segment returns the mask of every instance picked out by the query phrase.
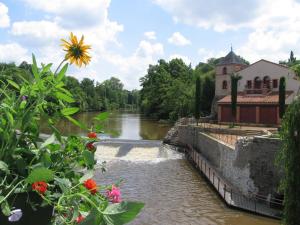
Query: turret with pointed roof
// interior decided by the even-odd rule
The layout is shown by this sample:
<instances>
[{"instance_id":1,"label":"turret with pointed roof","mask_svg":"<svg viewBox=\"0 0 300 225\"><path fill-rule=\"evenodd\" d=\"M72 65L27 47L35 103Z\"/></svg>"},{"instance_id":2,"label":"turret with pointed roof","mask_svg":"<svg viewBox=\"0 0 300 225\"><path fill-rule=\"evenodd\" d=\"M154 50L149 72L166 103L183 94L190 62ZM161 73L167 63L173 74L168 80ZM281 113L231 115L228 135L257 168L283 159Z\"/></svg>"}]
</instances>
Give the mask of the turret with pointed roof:
<instances>
[{"instance_id":1,"label":"turret with pointed roof","mask_svg":"<svg viewBox=\"0 0 300 225\"><path fill-rule=\"evenodd\" d=\"M215 89L215 96L218 98L230 94L231 79L230 78L231 74L235 73L247 67L246 61L244 60L239 56L235 54L231 47L230 51L226 56L221 58L219 62L216 66L216 70Z\"/></svg>"},{"instance_id":2,"label":"turret with pointed roof","mask_svg":"<svg viewBox=\"0 0 300 225\"><path fill-rule=\"evenodd\" d=\"M232 49L232 48L231 46L231 51L224 57L221 58L219 63L216 65L228 65L232 64L247 65L243 59L239 56L234 53Z\"/></svg>"}]
</instances>

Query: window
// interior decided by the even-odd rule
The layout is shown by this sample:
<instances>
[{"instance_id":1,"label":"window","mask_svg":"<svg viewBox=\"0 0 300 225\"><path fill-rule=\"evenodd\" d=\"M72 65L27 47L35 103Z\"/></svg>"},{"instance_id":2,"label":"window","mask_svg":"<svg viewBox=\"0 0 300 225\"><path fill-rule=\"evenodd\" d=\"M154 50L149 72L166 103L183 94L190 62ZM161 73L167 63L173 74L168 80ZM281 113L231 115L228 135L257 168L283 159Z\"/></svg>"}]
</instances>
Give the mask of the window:
<instances>
[{"instance_id":1,"label":"window","mask_svg":"<svg viewBox=\"0 0 300 225\"><path fill-rule=\"evenodd\" d=\"M265 76L263 79L263 86L264 88L268 88L269 90L270 86L270 77L269 76Z\"/></svg>"},{"instance_id":2,"label":"window","mask_svg":"<svg viewBox=\"0 0 300 225\"><path fill-rule=\"evenodd\" d=\"M278 80L277 79L273 79L272 84L273 82L273 88L278 88Z\"/></svg>"},{"instance_id":3,"label":"window","mask_svg":"<svg viewBox=\"0 0 300 225\"><path fill-rule=\"evenodd\" d=\"M254 80L254 88L257 89L261 89L261 84L262 82L260 78L258 77L257 76Z\"/></svg>"},{"instance_id":4,"label":"window","mask_svg":"<svg viewBox=\"0 0 300 225\"><path fill-rule=\"evenodd\" d=\"M227 73L227 68L225 67L223 67L223 75L226 75Z\"/></svg>"},{"instance_id":5,"label":"window","mask_svg":"<svg viewBox=\"0 0 300 225\"><path fill-rule=\"evenodd\" d=\"M227 89L227 81L225 79L222 83L222 89Z\"/></svg>"},{"instance_id":6,"label":"window","mask_svg":"<svg viewBox=\"0 0 300 225\"><path fill-rule=\"evenodd\" d=\"M247 88L250 89L252 88L252 82L253 81L249 80L247 82Z\"/></svg>"}]
</instances>

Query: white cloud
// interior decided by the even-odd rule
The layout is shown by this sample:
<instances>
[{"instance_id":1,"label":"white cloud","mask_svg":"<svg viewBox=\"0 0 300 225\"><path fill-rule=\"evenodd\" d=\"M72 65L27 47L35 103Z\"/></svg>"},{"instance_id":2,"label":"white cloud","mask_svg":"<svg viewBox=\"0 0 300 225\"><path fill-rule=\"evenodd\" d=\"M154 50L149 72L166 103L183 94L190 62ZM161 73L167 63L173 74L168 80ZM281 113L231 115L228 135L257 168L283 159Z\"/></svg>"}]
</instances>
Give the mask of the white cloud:
<instances>
[{"instance_id":1,"label":"white cloud","mask_svg":"<svg viewBox=\"0 0 300 225\"><path fill-rule=\"evenodd\" d=\"M179 54L173 54L169 56L169 60L176 59L176 58L178 59L182 59L184 63L188 65L191 64L192 61L191 60L189 57Z\"/></svg>"},{"instance_id":2,"label":"white cloud","mask_svg":"<svg viewBox=\"0 0 300 225\"><path fill-rule=\"evenodd\" d=\"M152 40L156 40L156 32L154 31L147 31L149 32L145 32L144 35L147 39Z\"/></svg>"},{"instance_id":3,"label":"white cloud","mask_svg":"<svg viewBox=\"0 0 300 225\"><path fill-rule=\"evenodd\" d=\"M168 42L175 45L180 46L185 46L191 44L190 40L189 40L185 37L179 32L174 32L170 38L168 38Z\"/></svg>"},{"instance_id":4,"label":"white cloud","mask_svg":"<svg viewBox=\"0 0 300 225\"><path fill-rule=\"evenodd\" d=\"M299 2L292 0L266 0L259 8L259 16L253 20L251 26L253 29L249 34L245 43L238 49L240 53L252 62L263 58L277 62L288 58L290 50L295 50L297 51L300 44L300 16L299 14L300 6Z\"/></svg>"},{"instance_id":5,"label":"white cloud","mask_svg":"<svg viewBox=\"0 0 300 225\"><path fill-rule=\"evenodd\" d=\"M55 18L58 21L65 26L70 27L76 27L80 26L82 28L95 25L95 24L104 23L107 19L108 14L107 10L110 4L110 0L95 0L91 1L75 0L30 0L22 0L26 3L31 7L35 9L40 10L52 14Z\"/></svg>"},{"instance_id":6,"label":"white cloud","mask_svg":"<svg viewBox=\"0 0 300 225\"><path fill-rule=\"evenodd\" d=\"M224 51L219 51L209 50L205 48L202 48L198 49L198 54L200 58L201 63L202 62L206 62L208 59L213 58L217 58L225 56L228 52Z\"/></svg>"},{"instance_id":7,"label":"white cloud","mask_svg":"<svg viewBox=\"0 0 300 225\"><path fill-rule=\"evenodd\" d=\"M255 16L257 7L260 1L258 0L245 0L241 1L231 0L224 1L218 0L212 0L208 1L204 0L152 0L157 4L172 15L174 21L178 23L178 22L207 29L212 28L217 31L224 31L228 29L237 29L244 26Z\"/></svg>"},{"instance_id":8,"label":"white cloud","mask_svg":"<svg viewBox=\"0 0 300 225\"><path fill-rule=\"evenodd\" d=\"M8 44L0 44L0 61L3 62L15 62L18 64L25 60L25 61L29 59L28 50L24 48L20 45L16 43L10 43Z\"/></svg>"},{"instance_id":9,"label":"white cloud","mask_svg":"<svg viewBox=\"0 0 300 225\"><path fill-rule=\"evenodd\" d=\"M8 13L8 7L4 4L1 2L0 3L0 27L2 28L9 27L10 23L10 19Z\"/></svg>"},{"instance_id":10,"label":"white cloud","mask_svg":"<svg viewBox=\"0 0 300 225\"><path fill-rule=\"evenodd\" d=\"M154 64L159 58L163 57L164 53L164 49L162 43L151 43L145 40L141 40L137 48L134 53L128 56L123 56L117 53L111 52L107 52L103 55L103 59L113 65L118 67L118 71L121 76L119 77L124 84L126 88L133 89L139 87L139 78L145 75L149 64Z\"/></svg>"}]
</instances>

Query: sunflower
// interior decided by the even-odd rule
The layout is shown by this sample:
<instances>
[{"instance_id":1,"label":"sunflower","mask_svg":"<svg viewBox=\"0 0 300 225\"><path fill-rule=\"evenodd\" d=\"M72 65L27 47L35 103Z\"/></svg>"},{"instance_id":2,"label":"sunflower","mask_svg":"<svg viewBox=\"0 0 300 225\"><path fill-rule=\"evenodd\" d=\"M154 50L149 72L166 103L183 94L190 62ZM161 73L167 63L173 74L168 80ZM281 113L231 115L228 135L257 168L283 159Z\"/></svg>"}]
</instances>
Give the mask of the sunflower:
<instances>
[{"instance_id":1,"label":"sunflower","mask_svg":"<svg viewBox=\"0 0 300 225\"><path fill-rule=\"evenodd\" d=\"M78 41L77 37L71 32L70 37L70 42L67 41L63 39L60 40L64 43L61 45L65 48L63 50L67 52L65 56L65 60L69 60L71 64L75 63L77 66L81 67L83 63L84 64L87 65L90 61L91 60L91 56L88 53L88 49L92 49L90 45L84 45L83 40L84 42L84 37L83 35L78 43Z\"/></svg>"}]
</instances>

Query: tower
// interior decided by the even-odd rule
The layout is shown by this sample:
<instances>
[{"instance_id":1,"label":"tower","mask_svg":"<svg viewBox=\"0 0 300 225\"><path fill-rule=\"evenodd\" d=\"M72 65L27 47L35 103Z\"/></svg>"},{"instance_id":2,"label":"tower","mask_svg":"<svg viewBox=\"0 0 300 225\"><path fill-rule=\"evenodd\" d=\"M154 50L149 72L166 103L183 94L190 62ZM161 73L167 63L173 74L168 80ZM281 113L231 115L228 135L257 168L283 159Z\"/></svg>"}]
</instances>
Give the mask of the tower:
<instances>
[{"instance_id":1,"label":"tower","mask_svg":"<svg viewBox=\"0 0 300 225\"><path fill-rule=\"evenodd\" d=\"M215 97L216 99L220 99L220 98L231 94L231 77L230 79L231 74L232 74L241 70L247 66L245 62L238 56L237 56L233 51L231 46L231 50L225 57L221 58L220 62L216 65L216 69L215 88Z\"/></svg>"}]
</instances>

